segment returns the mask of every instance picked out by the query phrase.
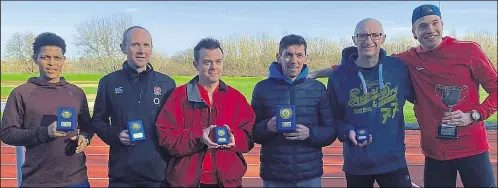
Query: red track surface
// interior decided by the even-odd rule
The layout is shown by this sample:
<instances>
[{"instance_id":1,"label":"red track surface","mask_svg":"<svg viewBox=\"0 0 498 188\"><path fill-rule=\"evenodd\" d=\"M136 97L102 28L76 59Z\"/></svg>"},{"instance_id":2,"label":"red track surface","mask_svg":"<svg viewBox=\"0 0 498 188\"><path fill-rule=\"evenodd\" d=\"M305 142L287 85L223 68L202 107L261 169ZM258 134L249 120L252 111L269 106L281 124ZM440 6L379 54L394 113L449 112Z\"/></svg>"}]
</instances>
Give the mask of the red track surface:
<instances>
[{"instance_id":1,"label":"red track surface","mask_svg":"<svg viewBox=\"0 0 498 188\"><path fill-rule=\"evenodd\" d=\"M108 146L103 143L98 137L95 136L90 147L86 149L88 170L91 187L106 187L108 182L107 177ZM346 183L342 166L343 160L341 142L337 141L330 146L324 148L324 173L322 182L324 187L345 187ZM420 135L419 131L406 131L406 138L405 142L407 146L406 156L409 166L409 170L412 177L412 181L419 186L423 186L424 157L421 153L419 142ZM14 187L17 185L15 159L15 148L2 143L1 150L1 187ZM243 187L261 187L262 183L259 177L259 144L254 149L249 152L245 157L249 166L246 174L243 180ZM491 160L496 178L498 165L497 158L497 131L488 131L488 137L490 146ZM463 187L459 179L458 181L457 187Z\"/></svg>"}]
</instances>

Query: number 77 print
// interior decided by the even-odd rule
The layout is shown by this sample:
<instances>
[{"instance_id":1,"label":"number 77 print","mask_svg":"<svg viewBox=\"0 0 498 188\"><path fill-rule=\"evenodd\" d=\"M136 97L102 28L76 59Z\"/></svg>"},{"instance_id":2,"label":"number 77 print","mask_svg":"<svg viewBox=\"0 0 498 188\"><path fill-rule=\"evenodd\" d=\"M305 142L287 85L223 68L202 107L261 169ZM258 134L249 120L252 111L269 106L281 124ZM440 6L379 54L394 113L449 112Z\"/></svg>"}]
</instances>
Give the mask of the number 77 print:
<instances>
[{"instance_id":1,"label":"number 77 print","mask_svg":"<svg viewBox=\"0 0 498 188\"><path fill-rule=\"evenodd\" d=\"M395 102L391 103L390 107L381 108L381 112L383 113L383 119L382 124L385 124L387 120L389 117L394 118L394 117L399 110L398 107L398 102ZM393 107L395 108L392 108Z\"/></svg>"}]
</instances>

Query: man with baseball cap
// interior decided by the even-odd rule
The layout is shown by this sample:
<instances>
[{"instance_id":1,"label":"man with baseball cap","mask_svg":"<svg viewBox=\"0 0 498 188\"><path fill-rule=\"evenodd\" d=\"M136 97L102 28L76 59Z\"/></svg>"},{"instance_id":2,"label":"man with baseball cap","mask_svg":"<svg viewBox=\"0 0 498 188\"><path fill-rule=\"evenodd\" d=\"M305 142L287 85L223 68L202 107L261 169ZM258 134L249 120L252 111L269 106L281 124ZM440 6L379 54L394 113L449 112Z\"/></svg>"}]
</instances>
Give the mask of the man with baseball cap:
<instances>
[{"instance_id":1,"label":"man with baseball cap","mask_svg":"<svg viewBox=\"0 0 498 188\"><path fill-rule=\"evenodd\" d=\"M486 131L483 121L492 116L497 111L497 72L495 68L477 43L469 41L460 41L451 37L443 37L443 22L441 18L441 13L438 7L434 5L422 5L414 9L412 17L412 31L414 38L419 41L420 46L401 53L392 55L401 58L408 66L417 98L426 100L417 100L414 110L421 130L421 142L422 152L425 156L424 187L455 187L457 170L465 187L496 187L495 181L488 151L489 147ZM481 104L479 101L479 88L480 84L489 95Z\"/></svg>"},{"instance_id":2,"label":"man with baseball cap","mask_svg":"<svg viewBox=\"0 0 498 188\"><path fill-rule=\"evenodd\" d=\"M465 187L495 187L496 183L488 151L489 147L485 127L483 121L492 116L497 111L497 71L488 58L477 43L469 41L461 41L448 36L442 37L443 23L440 9L434 5L421 5L413 10L412 21L412 31L414 38L418 40L421 45L401 53L392 55L400 58L407 64L416 94L417 99L414 109L420 127L422 152L426 156L424 174L424 187L455 187L457 170ZM328 77L333 68L326 68L309 73L308 78ZM487 98L480 104L479 86L483 87L488 94Z\"/></svg>"}]
</instances>

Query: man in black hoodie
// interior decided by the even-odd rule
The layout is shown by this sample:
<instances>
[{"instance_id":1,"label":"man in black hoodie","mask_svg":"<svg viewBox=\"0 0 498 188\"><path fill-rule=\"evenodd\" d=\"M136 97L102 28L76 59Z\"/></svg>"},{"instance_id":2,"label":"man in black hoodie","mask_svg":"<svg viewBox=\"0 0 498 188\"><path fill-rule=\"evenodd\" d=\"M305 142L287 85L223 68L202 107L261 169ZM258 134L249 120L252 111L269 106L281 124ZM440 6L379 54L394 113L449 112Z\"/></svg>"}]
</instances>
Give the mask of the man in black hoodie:
<instances>
[{"instance_id":1,"label":"man in black hoodie","mask_svg":"<svg viewBox=\"0 0 498 188\"><path fill-rule=\"evenodd\" d=\"M134 26L129 28L124 32L123 41L120 46L123 53L127 55L127 60L123 64L123 69L116 71L105 76L100 80L94 108L93 120L92 124L98 136L110 146L109 167L109 187L143 186L148 187L164 187L166 183L165 174L168 159L167 152L161 150L158 144L155 122L158 111L169 93L176 87L174 80L167 76L153 70L150 60L152 53L152 40L148 31L140 26ZM141 120L145 139L134 142L130 141L130 134L128 128L128 123L134 120Z\"/></svg>"}]
</instances>

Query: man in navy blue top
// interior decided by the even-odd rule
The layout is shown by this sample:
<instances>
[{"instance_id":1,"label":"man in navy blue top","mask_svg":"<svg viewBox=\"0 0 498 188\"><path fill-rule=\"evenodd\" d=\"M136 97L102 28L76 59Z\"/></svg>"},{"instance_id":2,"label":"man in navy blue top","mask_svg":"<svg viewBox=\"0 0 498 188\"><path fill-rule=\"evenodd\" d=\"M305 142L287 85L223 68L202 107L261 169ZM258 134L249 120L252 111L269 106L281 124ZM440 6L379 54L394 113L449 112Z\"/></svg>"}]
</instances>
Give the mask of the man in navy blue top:
<instances>
[{"instance_id":1,"label":"man in navy blue top","mask_svg":"<svg viewBox=\"0 0 498 188\"><path fill-rule=\"evenodd\" d=\"M127 59L123 64L123 68L105 76L100 80L93 113L92 124L96 133L104 142L110 146L109 165L109 187L162 187L166 186L165 173L169 157L166 151L161 149L158 144L157 135L155 124L157 115L167 97L176 85L173 79L168 76L154 70L150 61L152 53L152 38L147 30L139 26L132 26L124 32L121 50L127 55ZM142 128L143 133L134 134L129 132L127 124L136 120L140 120L144 125L132 124ZM132 142L130 137L137 135L144 136L145 140Z\"/></svg>"},{"instance_id":2,"label":"man in navy blue top","mask_svg":"<svg viewBox=\"0 0 498 188\"><path fill-rule=\"evenodd\" d=\"M398 58L387 56L385 50L381 48L386 36L379 21L372 19L365 19L358 23L352 38L355 46L346 48L342 52L342 58L341 65L330 74L328 82L328 91L338 132L338 138L343 144L343 151L344 161L343 170L346 174L347 183L348 187L372 187L375 181L382 187L412 187L405 156L405 127L403 110L406 100L414 102L414 93L408 70L405 64Z\"/></svg>"}]
</instances>

